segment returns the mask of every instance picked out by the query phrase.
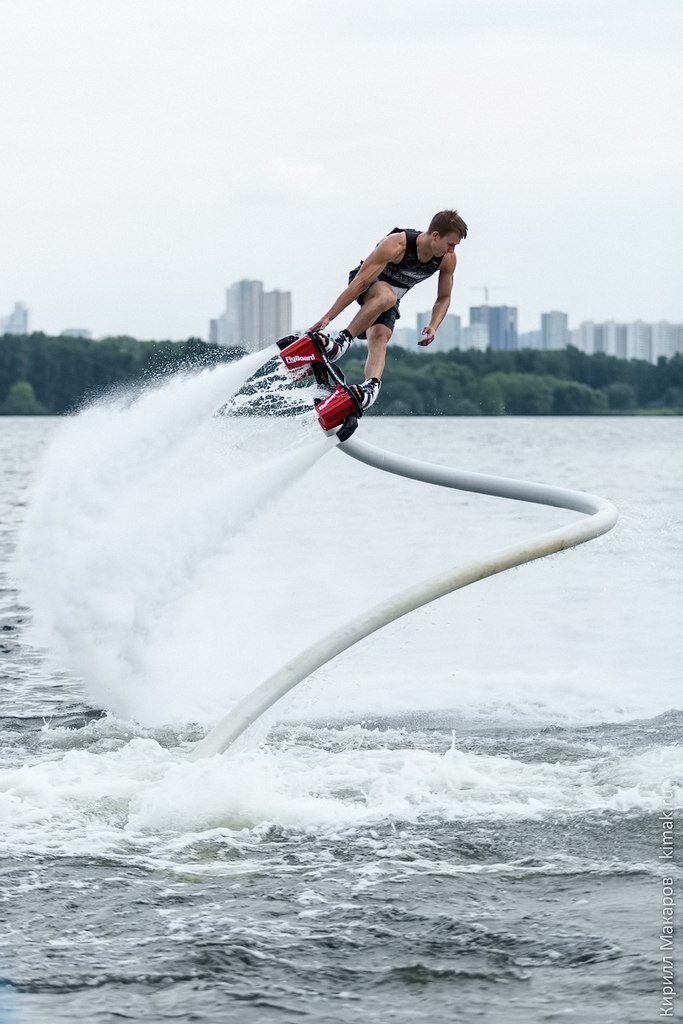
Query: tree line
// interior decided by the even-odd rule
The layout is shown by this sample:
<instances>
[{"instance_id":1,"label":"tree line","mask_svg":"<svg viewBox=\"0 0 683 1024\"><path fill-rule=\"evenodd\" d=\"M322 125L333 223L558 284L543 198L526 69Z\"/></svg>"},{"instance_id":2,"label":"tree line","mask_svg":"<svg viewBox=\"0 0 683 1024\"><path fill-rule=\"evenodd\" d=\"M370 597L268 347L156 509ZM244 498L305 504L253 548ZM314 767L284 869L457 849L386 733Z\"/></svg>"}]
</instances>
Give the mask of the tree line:
<instances>
[{"instance_id":1,"label":"tree line","mask_svg":"<svg viewBox=\"0 0 683 1024\"><path fill-rule=\"evenodd\" d=\"M602 354L587 355L574 348L550 352L533 350L507 351L412 352L389 346L383 393L371 412L380 415L582 415L643 412L683 414L683 356L659 360L656 366L641 360L624 360ZM107 338L100 341L38 333L24 337L0 337L0 415L65 414L113 389L143 386L173 372L209 367L241 357L242 349L228 349L191 338L184 342L144 342L128 337ZM362 381L366 347L355 344L342 364L348 381Z\"/></svg>"},{"instance_id":2,"label":"tree line","mask_svg":"<svg viewBox=\"0 0 683 1024\"><path fill-rule=\"evenodd\" d=\"M683 356L677 355L671 359L661 359L654 365L644 360L625 360L599 353L589 355L571 347L557 351L523 349L518 351L474 350L427 354L390 348L379 412L388 415L589 415L614 413L625 414L639 412L683 414ZM362 379L364 354L353 349L344 369L349 380Z\"/></svg>"}]
</instances>

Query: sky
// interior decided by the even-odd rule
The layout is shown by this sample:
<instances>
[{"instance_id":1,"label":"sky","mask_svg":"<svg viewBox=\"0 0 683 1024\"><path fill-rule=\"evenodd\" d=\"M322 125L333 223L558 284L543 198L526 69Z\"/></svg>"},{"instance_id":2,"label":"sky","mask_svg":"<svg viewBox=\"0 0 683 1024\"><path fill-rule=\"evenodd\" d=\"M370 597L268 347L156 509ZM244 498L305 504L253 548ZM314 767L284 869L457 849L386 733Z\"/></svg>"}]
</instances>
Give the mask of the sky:
<instances>
[{"instance_id":1,"label":"sky","mask_svg":"<svg viewBox=\"0 0 683 1024\"><path fill-rule=\"evenodd\" d=\"M573 327L586 318L683 322L682 103L683 4L676 0L256 0L0 0L0 315L22 300L31 308L30 328L55 334L66 328L87 328L97 336L127 334L142 338L208 337L208 320L223 311L227 286L243 278L261 278L266 288L292 291L295 326L304 329L323 314L346 285L347 273L395 226L424 229L437 210L456 207L469 225L469 237L460 244L451 311L463 316L489 292L489 303L518 306L520 330L536 329L542 311L565 310ZM436 279L421 284L403 300L401 326L413 326L416 312L432 308Z\"/></svg>"}]
</instances>

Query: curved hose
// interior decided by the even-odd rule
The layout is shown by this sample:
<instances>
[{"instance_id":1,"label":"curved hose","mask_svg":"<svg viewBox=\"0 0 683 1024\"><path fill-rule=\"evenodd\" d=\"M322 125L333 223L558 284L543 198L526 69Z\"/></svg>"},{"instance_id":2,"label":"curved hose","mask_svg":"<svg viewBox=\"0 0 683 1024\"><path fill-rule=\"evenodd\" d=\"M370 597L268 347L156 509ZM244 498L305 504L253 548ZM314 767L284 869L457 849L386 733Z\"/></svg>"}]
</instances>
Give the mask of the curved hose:
<instances>
[{"instance_id":1,"label":"curved hose","mask_svg":"<svg viewBox=\"0 0 683 1024\"><path fill-rule=\"evenodd\" d=\"M617 522L617 511L609 501L587 493L524 481L456 470L391 453L352 437L338 447L342 452L372 467L413 479L465 491L553 506L583 513L587 517L531 540L508 547L482 560L449 570L406 589L363 613L301 652L239 702L189 753L193 760L225 751L238 737L278 700L314 671L368 635L400 617L449 593L506 570L583 543L609 531Z\"/></svg>"}]
</instances>

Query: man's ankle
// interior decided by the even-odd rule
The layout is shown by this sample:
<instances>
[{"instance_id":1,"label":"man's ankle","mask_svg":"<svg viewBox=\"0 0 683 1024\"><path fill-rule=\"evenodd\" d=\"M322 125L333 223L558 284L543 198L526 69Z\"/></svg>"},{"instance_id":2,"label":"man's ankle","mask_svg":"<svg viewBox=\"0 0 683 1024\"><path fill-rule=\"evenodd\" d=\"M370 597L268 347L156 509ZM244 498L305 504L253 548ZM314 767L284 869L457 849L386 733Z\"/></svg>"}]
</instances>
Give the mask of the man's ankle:
<instances>
[{"instance_id":1,"label":"man's ankle","mask_svg":"<svg viewBox=\"0 0 683 1024\"><path fill-rule=\"evenodd\" d=\"M325 353L330 361L335 362L348 350L353 340L352 336L346 329L342 329L336 335L323 335L325 349Z\"/></svg>"},{"instance_id":2,"label":"man's ankle","mask_svg":"<svg viewBox=\"0 0 683 1024\"><path fill-rule=\"evenodd\" d=\"M367 410L374 403L378 396L381 386L381 380L376 377L368 377L359 385L353 385L354 392L357 396L363 411Z\"/></svg>"}]
</instances>

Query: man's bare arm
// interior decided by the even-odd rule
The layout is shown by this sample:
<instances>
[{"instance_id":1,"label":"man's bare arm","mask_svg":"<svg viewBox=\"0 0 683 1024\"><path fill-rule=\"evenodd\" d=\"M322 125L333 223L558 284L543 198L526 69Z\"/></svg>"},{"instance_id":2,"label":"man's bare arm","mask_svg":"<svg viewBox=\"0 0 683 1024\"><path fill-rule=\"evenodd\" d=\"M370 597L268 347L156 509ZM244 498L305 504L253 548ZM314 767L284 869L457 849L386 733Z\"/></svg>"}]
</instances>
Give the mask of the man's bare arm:
<instances>
[{"instance_id":1,"label":"man's bare arm","mask_svg":"<svg viewBox=\"0 0 683 1024\"><path fill-rule=\"evenodd\" d=\"M448 253L442 260L439 274L437 298L432 310L430 324L423 329L421 337L418 341L419 346L426 346L432 343L438 328L446 315L450 305L454 273L457 261L454 253Z\"/></svg>"},{"instance_id":2,"label":"man's bare arm","mask_svg":"<svg viewBox=\"0 0 683 1024\"><path fill-rule=\"evenodd\" d=\"M372 282L385 268L389 262L400 262L405 253L406 243L405 232L390 235L383 239L363 263L357 275L345 290L338 297L327 312L316 323L312 325L311 330L322 330L367 289Z\"/></svg>"}]
</instances>

